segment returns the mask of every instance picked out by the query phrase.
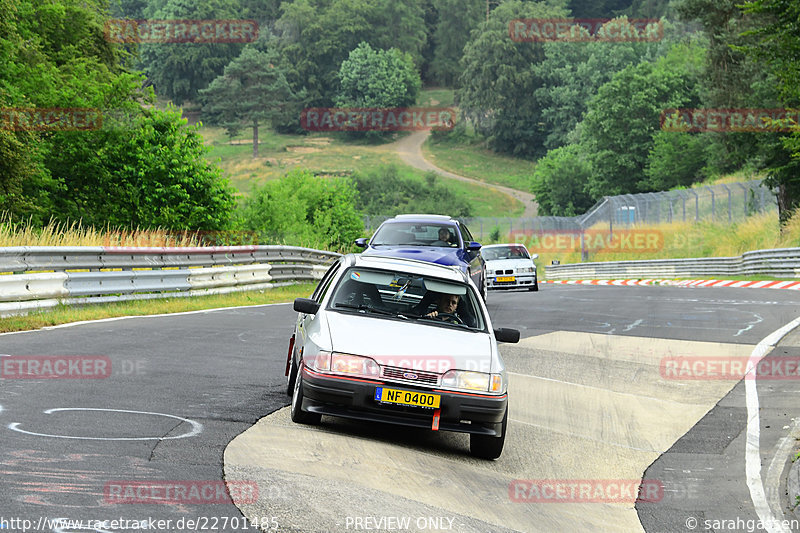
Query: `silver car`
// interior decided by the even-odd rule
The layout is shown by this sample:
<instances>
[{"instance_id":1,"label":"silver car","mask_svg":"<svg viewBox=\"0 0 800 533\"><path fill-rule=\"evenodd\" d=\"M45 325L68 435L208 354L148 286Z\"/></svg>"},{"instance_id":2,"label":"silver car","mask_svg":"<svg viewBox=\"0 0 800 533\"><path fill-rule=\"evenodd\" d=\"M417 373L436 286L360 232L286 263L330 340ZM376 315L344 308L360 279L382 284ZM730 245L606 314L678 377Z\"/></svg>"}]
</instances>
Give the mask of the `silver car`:
<instances>
[{"instance_id":1,"label":"silver car","mask_svg":"<svg viewBox=\"0 0 800 533\"><path fill-rule=\"evenodd\" d=\"M436 265L420 261L377 256L351 255L342 257L330 267L310 298L296 298L294 308L299 314L287 357L288 394L292 396L291 419L298 423L317 423L325 415L450 431L469 433L471 455L492 459L500 456L504 443L508 412L507 380L504 364L497 347L497 342L519 342L519 330L493 329L483 301L471 280L456 267Z\"/></svg>"},{"instance_id":2,"label":"silver car","mask_svg":"<svg viewBox=\"0 0 800 533\"><path fill-rule=\"evenodd\" d=\"M481 253L485 261L488 289L526 288L531 291L538 291L538 283L536 267L534 261L539 255L530 255L523 244L495 244L482 246Z\"/></svg>"}]
</instances>

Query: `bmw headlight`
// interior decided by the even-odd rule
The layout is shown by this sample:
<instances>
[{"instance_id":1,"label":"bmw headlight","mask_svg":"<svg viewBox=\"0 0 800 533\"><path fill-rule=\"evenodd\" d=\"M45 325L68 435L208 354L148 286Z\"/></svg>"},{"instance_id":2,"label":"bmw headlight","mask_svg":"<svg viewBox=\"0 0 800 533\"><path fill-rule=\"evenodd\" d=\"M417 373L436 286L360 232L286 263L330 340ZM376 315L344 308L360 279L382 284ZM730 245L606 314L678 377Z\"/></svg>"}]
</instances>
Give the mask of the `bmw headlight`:
<instances>
[{"instance_id":1,"label":"bmw headlight","mask_svg":"<svg viewBox=\"0 0 800 533\"><path fill-rule=\"evenodd\" d=\"M535 271L535 267L521 267L523 268L518 268L517 271L519 273L530 273Z\"/></svg>"},{"instance_id":2,"label":"bmw headlight","mask_svg":"<svg viewBox=\"0 0 800 533\"><path fill-rule=\"evenodd\" d=\"M470 371L451 370L443 375L441 383L443 387L472 391L499 393L503 393L505 386L502 375Z\"/></svg>"}]
</instances>

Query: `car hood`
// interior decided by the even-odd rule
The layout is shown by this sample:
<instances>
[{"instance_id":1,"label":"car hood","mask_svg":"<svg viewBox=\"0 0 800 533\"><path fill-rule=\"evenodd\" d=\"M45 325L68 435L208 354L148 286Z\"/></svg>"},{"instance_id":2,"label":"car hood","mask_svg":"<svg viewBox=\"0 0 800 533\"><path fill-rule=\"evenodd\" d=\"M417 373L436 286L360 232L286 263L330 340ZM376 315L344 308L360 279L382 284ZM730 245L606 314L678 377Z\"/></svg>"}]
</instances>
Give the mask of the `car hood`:
<instances>
[{"instance_id":1,"label":"car hood","mask_svg":"<svg viewBox=\"0 0 800 533\"><path fill-rule=\"evenodd\" d=\"M382 246L376 247L369 247L361 253L364 255L380 255L399 258L413 259L442 265L463 267L465 263L462 256L461 249L455 248L424 246Z\"/></svg>"},{"instance_id":2,"label":"car hood","mask_svg":"<svg viewBox=\"0 0 800 533\"><path fill-rule=\"evenodd\" d=\"M423 322L394 320L334 312L328 312L326 316L331 337L333 351L337 352L371 357L383 366L393 366L442 373L450 369L472 370L490 372L492 367L492 340L488 333L464 331L447 327L427 325Z\"/></svg>"},{"instance_id":3,"label":"car hood","mask_svg":"<svg viewBox=\"0 0 800 533\"><path fill-rule=\"evenodd\" d=\"M531 259L520 258L518 259L509 259L487 260L486 263L486 267L487 271L504 269L513 269L527 267L533 267Z\"/></svg>"}]
</instances>

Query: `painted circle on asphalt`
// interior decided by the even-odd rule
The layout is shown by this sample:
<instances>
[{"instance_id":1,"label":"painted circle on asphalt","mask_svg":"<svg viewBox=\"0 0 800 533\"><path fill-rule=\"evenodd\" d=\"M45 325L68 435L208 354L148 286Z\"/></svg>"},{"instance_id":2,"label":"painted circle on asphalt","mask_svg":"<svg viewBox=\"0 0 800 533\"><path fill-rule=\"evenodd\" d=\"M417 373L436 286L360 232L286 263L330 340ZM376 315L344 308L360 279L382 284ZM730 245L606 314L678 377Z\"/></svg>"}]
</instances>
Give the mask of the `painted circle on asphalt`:
<instances>
[{"instance_id":1,"label":"painted circle on asphalt","mask_svg":"<svg viewBox=\"0 0 800 533\"><path fill-rule=\"evenodd\" d=\"M8 429L29 435L45 437L70 439L89 440L118 441L170 440L192 437L199 434L203 430L203 426L198 422L185 418L168 414L143 411L97 408L54 408L43 411L46 415L64 411L93 411L137 414L157 416L175 419L189 424L193 427L186 433L180 435L167 437L156 436L148 437L101 437L79 436L64 435L40 433L24 430L20 428L21 422L15 422L8 425Z\"/></svg>"}]
</instances>

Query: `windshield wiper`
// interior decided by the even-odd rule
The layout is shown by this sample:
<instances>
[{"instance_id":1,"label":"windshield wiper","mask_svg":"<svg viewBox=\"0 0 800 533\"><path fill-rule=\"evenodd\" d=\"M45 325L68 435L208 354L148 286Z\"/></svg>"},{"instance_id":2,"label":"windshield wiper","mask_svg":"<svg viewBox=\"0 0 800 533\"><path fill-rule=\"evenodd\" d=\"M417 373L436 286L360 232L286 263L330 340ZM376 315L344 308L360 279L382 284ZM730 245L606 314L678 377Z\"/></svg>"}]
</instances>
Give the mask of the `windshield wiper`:
<instances>
[{"instance_id":1,"label":"windshield wiper","mask_svg":"<svg viewBox=\"0 0 800 533\"><path fill-rule=\"evenodd\" d=\"M386 316L399 317L407 320L409 318L401 314L381 309L376 308L363 304L359 305L355 305L342 303L335 304L335 308L343 308L352 309L360 311L367 311Z\"/></svg>"}]
</instances>

